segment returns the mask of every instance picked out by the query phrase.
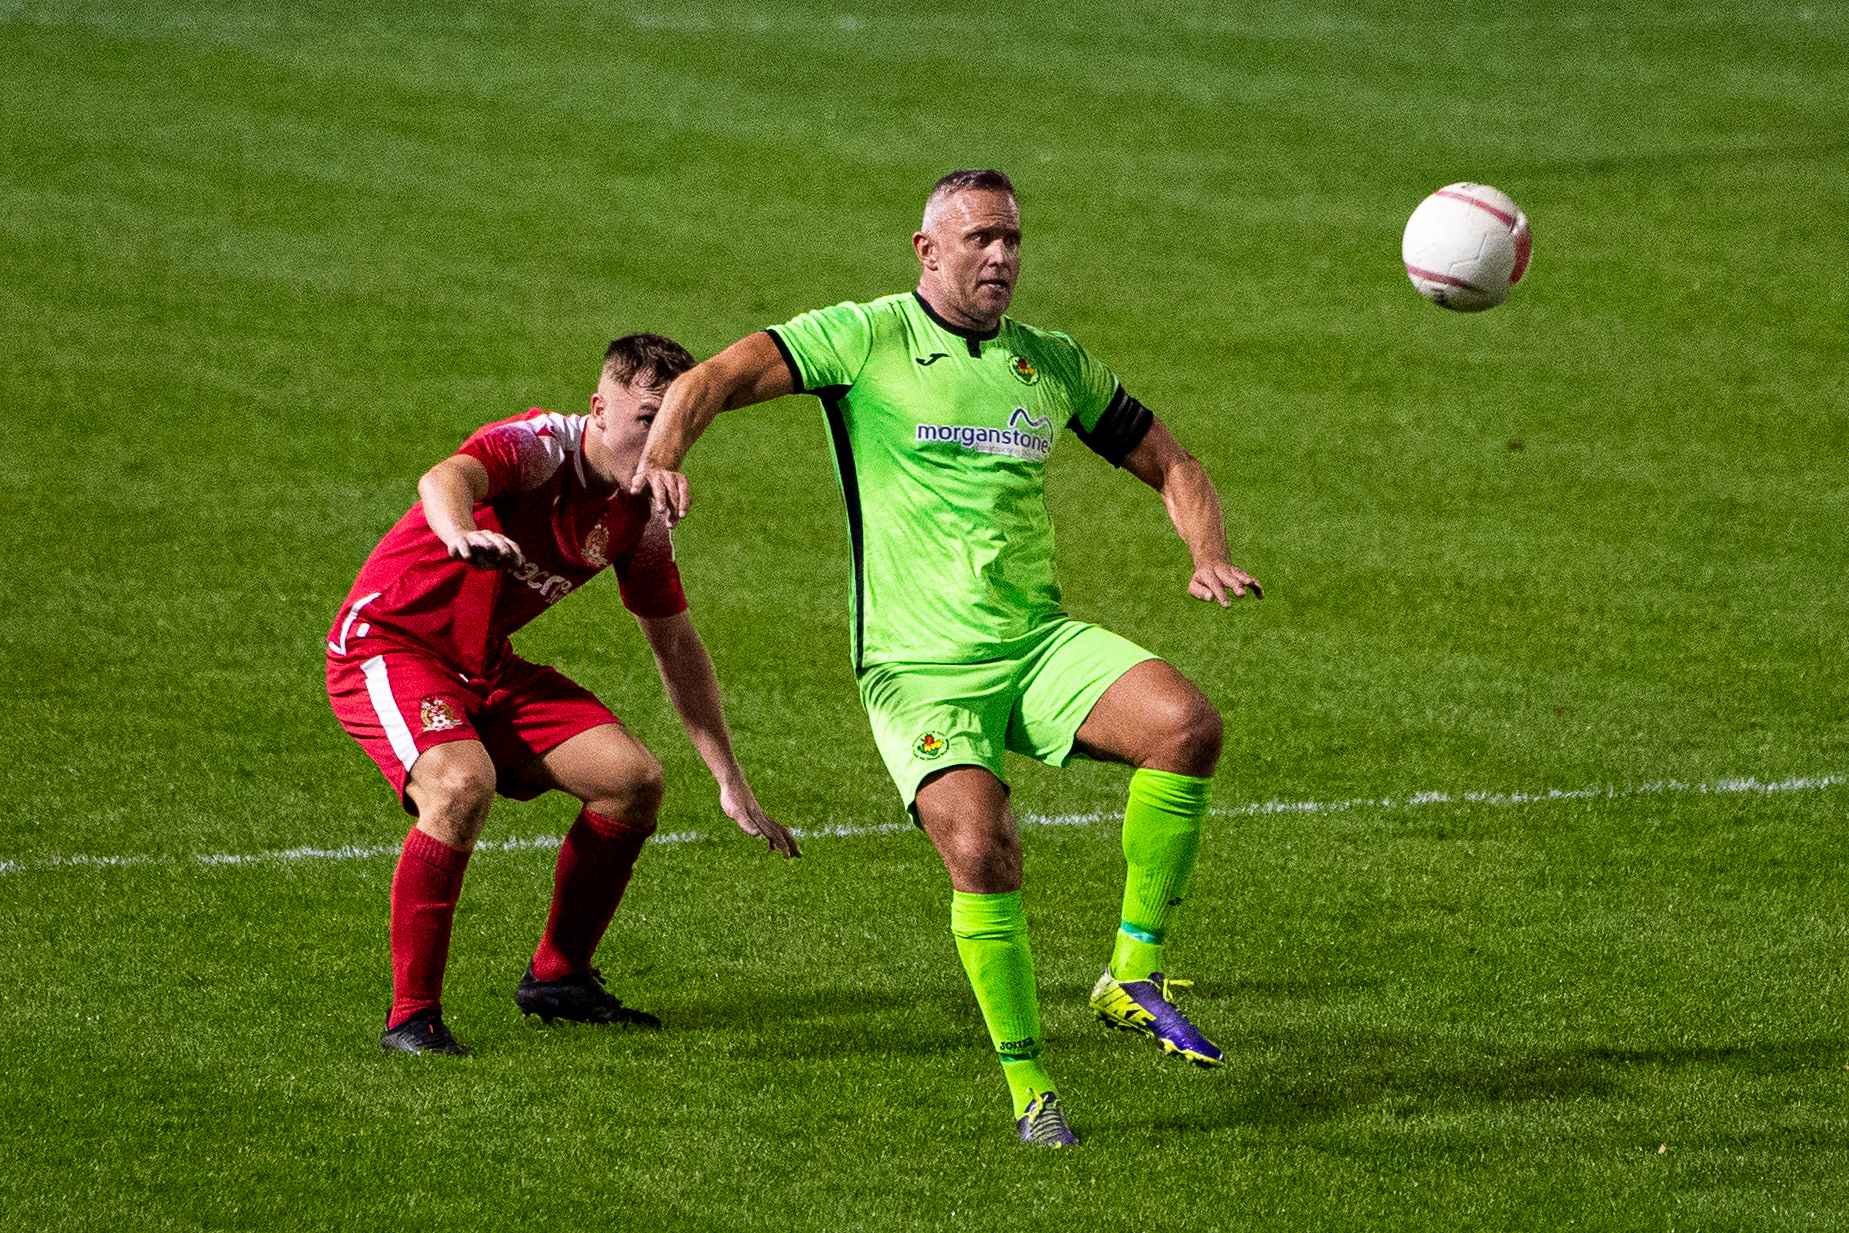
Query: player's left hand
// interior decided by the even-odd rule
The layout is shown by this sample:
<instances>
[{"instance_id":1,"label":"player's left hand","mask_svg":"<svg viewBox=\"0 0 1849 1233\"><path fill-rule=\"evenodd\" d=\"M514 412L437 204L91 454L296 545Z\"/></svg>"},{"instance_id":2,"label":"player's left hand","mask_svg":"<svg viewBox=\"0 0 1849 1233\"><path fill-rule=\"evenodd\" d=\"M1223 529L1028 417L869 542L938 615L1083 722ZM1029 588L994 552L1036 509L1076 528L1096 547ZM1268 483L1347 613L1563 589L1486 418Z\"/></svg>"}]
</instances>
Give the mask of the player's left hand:
<instances>
[{"instance_id":1,"label":"player's left hand","mask_svg":"<svg viewBox=\"0 0 1849 1233\"><path fill-rule=\"evenodd\" d=\"M1190 595L1204 601L1216 601L1224 608L1230 608L1232 599L1245 596L1249 591L1254 598L1263 599L1262 588L1256 579L1242 570L1225 562L1211 562L1196 569L1187 587Z\"/></svg>"},{"instance_id":2,"label":"player's left hand","mask_svg":"<svg viewBox=\"0 0 1849 1233\"><path fill-rule=\"evenodd\" d=\"M721 785L720 797L722 809L746 834L764 838L770 851L778 852L786 858L801 857L795 836L785 827L768 816L763 810L748 787L741 784L735 787Z\"/></svg>"},{"instance_id":3,"label":"player's left hand","mask_svg":"<svg viewBox=\"0 0 1849 1233\"><path fill-rule=\"evenodd\" d=\"M631 495L648 495L654 510L663 514L669 527L674 527L686 514L690 506L690 486L686 475L676 471L650 466L643 462L627 487Z\"/></svg>"},{"instance_id":4,"label":"player's left hand","mask_svg":"<svg viewBox=\"0 0 1849 1233\"><path fill-rule=\"evenodd\" d=\"M460 560L475 568L490 569L517 569L525 565L524 555L516 542L499 532L478 529L465 533L448 546L448 555L453 559Z\"/></svg>"}]
</instances>

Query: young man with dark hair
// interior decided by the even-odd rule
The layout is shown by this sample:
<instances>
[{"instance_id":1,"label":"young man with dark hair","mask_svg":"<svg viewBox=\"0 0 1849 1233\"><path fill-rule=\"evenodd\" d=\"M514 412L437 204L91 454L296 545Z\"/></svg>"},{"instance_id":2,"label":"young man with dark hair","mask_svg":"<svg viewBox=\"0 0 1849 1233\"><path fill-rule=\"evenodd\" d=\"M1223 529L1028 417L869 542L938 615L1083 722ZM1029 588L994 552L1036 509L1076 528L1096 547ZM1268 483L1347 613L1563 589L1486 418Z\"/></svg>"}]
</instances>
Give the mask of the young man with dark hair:
<instances>
[{"instance_id":1,"label":"young man with dark hair","mask_svg":"<svg viewBox=\"0 0 1849 1233\"><path fill-rule=\"evenodd\" d=\"M670 700L719 787L722 809L744 830L788 858L799 854L791 833L762 812L734 756L710 660L689 618L666 521L625 489L669 382L694 364L683 348L658 334L634 334L611 342L586 415L562 415L538 409L484 426L419 480L419 499L369 555L329 634L326 682L336 717L380 768L416 822L407 835L390 891L394 998L380 1046L412 1053L467 1054L442 1021L441 990L454 913L467 863L495 794L526 800L556 788L583 804L561 845L548 923L514 998L522 1013L592 1023L658 1027L661 1021L609 995L591 961L656 820L665 785L657 760L597 698L553 669L515 655L508 636L608 567L650 644Z\"/></svg>"}]
</instances>

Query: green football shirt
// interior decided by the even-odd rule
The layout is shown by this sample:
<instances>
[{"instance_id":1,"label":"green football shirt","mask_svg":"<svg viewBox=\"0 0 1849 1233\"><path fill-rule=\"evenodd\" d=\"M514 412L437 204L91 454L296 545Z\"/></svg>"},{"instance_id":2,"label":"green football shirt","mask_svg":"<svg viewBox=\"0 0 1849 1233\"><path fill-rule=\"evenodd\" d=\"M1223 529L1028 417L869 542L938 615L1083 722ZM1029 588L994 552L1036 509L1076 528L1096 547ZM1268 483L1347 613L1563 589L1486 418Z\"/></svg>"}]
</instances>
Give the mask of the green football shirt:
<instances>
[{"instance_id":1,"label":"green football shirt","mask_svg":"<svg viewBox=\"0 0 1849 1233\"><path fill-rule=\"evenodd\" d=\"M770 330L800 391L818 394L823 404L846 506L853 566L852 615L855 670L880 662L976 662L1006 655L1008 645L1064 614L1054 568L1054 532L1044 501L1043 472L1062 425L1114 464L1120 464L1147 431L1152 415L1125 392L1112 372L1063 334L1039 330L1005 317L996 329L985 333L959 328L939 318L915 292L808 312Z\"/></svg>"}]
</instances>

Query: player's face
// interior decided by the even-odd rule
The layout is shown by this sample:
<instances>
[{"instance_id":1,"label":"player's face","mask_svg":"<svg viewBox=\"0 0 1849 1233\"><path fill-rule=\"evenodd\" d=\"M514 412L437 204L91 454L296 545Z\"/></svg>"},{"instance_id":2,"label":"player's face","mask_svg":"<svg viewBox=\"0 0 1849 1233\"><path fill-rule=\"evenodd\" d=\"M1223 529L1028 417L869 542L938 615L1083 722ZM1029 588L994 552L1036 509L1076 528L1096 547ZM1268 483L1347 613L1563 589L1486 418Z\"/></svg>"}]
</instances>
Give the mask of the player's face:
<instances>
[{"instance_id":1,"label":"player's face","mask_svg":"<svg viewBox=\"0 0 1849 1233\"><path fill-rule=\"evenodd\" d=\"M919 246L919 255L944 302L939 308L958 324L987 330L997 325L1010 304L1020 269L1021 230L1016 202L1009 193L991 190L966 190L944 202L931 230L919 234L927 241Z\"/></svg>"},{"instance_id":2,"label":"player's face","mask_svg":"<svg viewBox=\"0 0 1849 1233\"><path fill-rule=\"evenodd\" d=\"M666 391L666 385L646 386L639 380L631 385L625 385L604 374L590 402L590 414L595 440L587 437L585 458L605 483L627 481L634 471Z\"/></svg>"}]
</instances>

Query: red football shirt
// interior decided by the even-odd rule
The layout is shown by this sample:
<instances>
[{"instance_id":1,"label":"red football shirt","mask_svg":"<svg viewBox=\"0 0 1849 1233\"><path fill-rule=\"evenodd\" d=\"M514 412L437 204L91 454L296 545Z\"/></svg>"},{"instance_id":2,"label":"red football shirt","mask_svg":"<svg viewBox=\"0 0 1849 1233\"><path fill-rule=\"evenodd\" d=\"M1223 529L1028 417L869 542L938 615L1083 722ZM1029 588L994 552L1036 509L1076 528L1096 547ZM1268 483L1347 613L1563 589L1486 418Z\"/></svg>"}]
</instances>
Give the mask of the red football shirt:
<instances>
[{"instance_id":1,"label":"red football shirt","mask_svg":"<svg viewBox=\"0 0 1849 1233\"><path fill-rule=\"evenodd\" d=\"M466 675L487 678L510 652L508 636L608 566L616 572L624 605L640 617L666 617L688 608L665 522L651 517L648 497L630 497L621 487L602 487L585 464L581 447L588 417L535 410L482 427L457 450L479 460L489 474L489 496L472 510L478 527L506 535L521 548L526 564L517 570L481 569L453 559L426 521L421 501L412 506L367 558L329 635L330 649L343 654L350 635L382 637L425 648Z\"/></svg>"}]
</instances>

